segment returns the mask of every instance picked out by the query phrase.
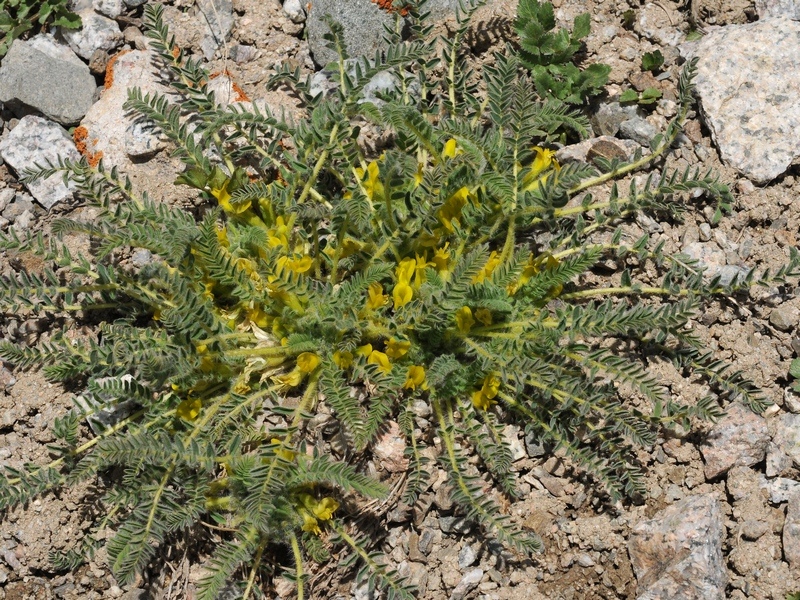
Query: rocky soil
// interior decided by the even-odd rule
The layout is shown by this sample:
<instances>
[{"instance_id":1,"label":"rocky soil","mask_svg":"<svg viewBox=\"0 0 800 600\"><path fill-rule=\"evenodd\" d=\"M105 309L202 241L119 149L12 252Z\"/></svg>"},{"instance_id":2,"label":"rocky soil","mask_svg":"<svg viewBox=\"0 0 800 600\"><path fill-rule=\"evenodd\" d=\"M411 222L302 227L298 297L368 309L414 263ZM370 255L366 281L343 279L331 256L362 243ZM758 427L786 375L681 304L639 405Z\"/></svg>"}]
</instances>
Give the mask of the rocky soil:
<instances>
[{"instance_id":1,"label":"rocky soil","mask_svg":"<svg viewBox=\"0 0 800 600\"><path fill-rule=\"evenodd\" d=\"M501 600L505 598L777 599L800 590L800 397L790 391L788 365L800 352L800 296L794 287L754 288L749 297L714 303L697 319L696 330L709 348L754 379L774 404L760 417L733 403L718 424L700 424L692 433L673 431L640 457L647 470L647 498L610 506L585 477L510 426L505 430L514 449L522 499L504 506L518 522L542 534L546 551L528 562L511 561L460 517L447 494L444 472L434 472L419 505L386 511L374 538L393 564L420 587L420 598ZM699 56L699 109L667 164L712 168L738 193L734 214L715 225L712 206L693 204L682 222L658 222L642 216L625 232L634 238L646 231L670 253L686 252L726 279L748 268L775 268L784 263L800 232L800 103L800 7L784 0L693 0L686 5L667 0L555 0L557 19L566 24L583 11L592 14L592 32L586 43L587 61L611 64L610 83L592 111L595 135L612 136L612 143L647 144L675 112L677 72L686 57ZM47 232L54 216L93 217L57 177L26 187L17 180L21 170L35 162L81 154L121 168L137 187L164 201L193 207L196 195L170 185L180 167L161 140L133 124L122 112L127 86L162 89L150 70L147 46L140 27L143 0L77 0L85 29L16 42L0 65L0 158L0 229ZM175 0L166 6L166 18L180 45L206 61L224 102L252 102L302 117L291 95L266 91L264 83L280 61L315 73L330 59L322 44L321 14L334 11L345 26L353 53L375 54L388 13L366 0L285 0ZM110 574L102 552L75 572L57 571L47 553L72 548L85 535L94 489L49 494L0 519L0 599L191 598L201 572L202 544L214 531L198 531L198 547L179 546L131 586L119 586ZM0 366L0 465L14 467L47 461L48 423L71 407L73 393L47 383L41 375ZM511 34L515 1L491 0L478 14L469 41L475 62L489 62ZM372 599L373 593L326 567L312 578L312 597ZM684 381L669 363L653 363L652 370L675 396L690 400L706 394L702 381ZM0 315L0 338L33 341L53 323ZM651 112L622 107L613 99L630 88L660 88L664 97ZM403 440L386 438L375 449L374 469L393 484L400 481L393 464ZM451 0L432 1L438 31L446 36L453 22ZM658 49L666 57L662 75L641 72L640 55ZM2 274L38 268L31 260L0 254ZM263 590L268 598L293 598L291 584ZM697 42L686 41L691 30L705 33ZM84 241L74 240L76 251L85 250ZM428 418L423 405L417 418Z\"/></svg>"}]
</instances>

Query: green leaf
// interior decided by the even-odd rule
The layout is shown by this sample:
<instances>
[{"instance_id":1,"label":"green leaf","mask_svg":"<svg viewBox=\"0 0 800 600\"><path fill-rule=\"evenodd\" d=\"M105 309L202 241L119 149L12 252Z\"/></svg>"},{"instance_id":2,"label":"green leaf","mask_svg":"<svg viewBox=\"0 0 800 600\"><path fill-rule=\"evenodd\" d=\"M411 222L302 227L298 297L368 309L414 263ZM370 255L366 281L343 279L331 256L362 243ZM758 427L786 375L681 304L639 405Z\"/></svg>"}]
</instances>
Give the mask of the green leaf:
<instances>
[{"instance_id":1,"label":"green leaf","mask_svg":"<svg viewBox=\"0 0 800 600\"><path fill-rule=\"evenodd\" d=\"M649 71L653 72L659 69L664 64L664 58L660 50L656 50L653 52L646 53L642 56L641 67L643 71Z\"/></svg>"},{"instance_id":2,"label":"green leaf","mask_svg":"<svg viewBox=\"0 0 800 600\"><path fill-rule=\"evenodd\" d=\"M800 358L795 358L792 362L789 369L789 374L796 379L800 379Z\"/></svg>"},{"instance_id":3,"label":"green leaf","mask_svg":"<svg viewBox=\"0 0 800 600\"><path fill-rule=\"evenodd\" d=\"M635 90L629 89L625 89L627 90L623 91L619 98L619 103L626 103L637 102L639 99L639 94Z\"/></svg>"},{"instance_id":4,"label":"green leaf","mask_svg":"<svg viewBox=\"0 0 800 600\"><path fill-rule=\"evenodd\" d=\"M573 24L573 32L572 36L573 40L580 40L586 37L590 32L590 17L589 13L583 13L575 18Z\"/></svg>"}]
</instances>

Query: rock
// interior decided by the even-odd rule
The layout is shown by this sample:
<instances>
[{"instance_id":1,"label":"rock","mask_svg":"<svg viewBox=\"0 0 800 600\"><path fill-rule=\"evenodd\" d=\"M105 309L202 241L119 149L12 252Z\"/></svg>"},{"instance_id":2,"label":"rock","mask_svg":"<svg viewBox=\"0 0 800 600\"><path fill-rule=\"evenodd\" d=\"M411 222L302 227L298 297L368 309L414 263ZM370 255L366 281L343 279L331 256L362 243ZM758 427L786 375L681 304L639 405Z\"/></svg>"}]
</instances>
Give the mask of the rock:
<instances>
[{"instance_id":1,"label":"rock","mask_svg":"<svg viewBox=\"0 0 800 600\"><path fill-rule=\"evenodd\" d=\"M205 58L210 61L219 47L223 45L229 39L234 20L232 0L198 0L196 6L206 25L204 35L200 45Z\"/></svg>"},{"instance_id":2,"label":"rock","mask_svg":"<svg viewBox=\"0 0 800 600\"><path fill-rule=\"evenodd\" d=\"M593 560L591 556L585 553L582 553L577 556L576 561L579 566L586 568L591 567L595 565L595 561Z\"/></svg>"},{"instance_id":3,"label":"rock","mask_svg":"<svg viewBox=\"0 0 800 600\"><path fill-rule=\"evenodd\" d=\"M34 110L61 124L68 125L76 123L85 115L93 103L96 85L88 67L66 46L58 44L49 36L41 35L27 42L18 39L13 42L0 67L0 100L10 109L23 115Z\"/></svg>"},{"instance_id":4,"label":"rock","mask_svg":"<svg viewBox=\"0 0 800 600\"><path fill-rule=\"evenodd\" d=\"M649 147L651 142L659 132L657 128L641 117L637 117L621 122L619 128L619 136L628 139L633 140L645 147Z\"/></svg>"},{"instance_id":5,"label":"rock","mask_svg":"<svg viewBox=\"0 0 800 600\"><path fill-rule=\"evenodd\" d=\"M537 458L545 455L546 451L545 445L540 441L535 431L531 430L526 433L524 441L527 453L530 458Z\"/></svg>"},{"instance_id":6,"label":"rock","mask_svg":"<svg viewBox=\"0 0 800 600\"><path fill-rule=\"evenodd\" d=\"M785 304L774 308L771 313L769 319L770 324L781 331L791 331L796 327L800 313L798 309L789 305Z\"/></svg>"},{"instance_id":7,"label":"rock","mask_svg":"<svg viewBox=\"0 0 800 600\"><path fill-rule=\"evenodd\" d=\"M557 160L562 164L574 162L590 162L596 157L602 157L608 159L618 158L622 160L630 160L641 146L632 140L621 140L606 134L558 149L556 153Z\"/></svg>"},{"instance_id":8,"label":"rock","mask_svg":"<svg viewBox=\"0 0 800 600\"><path fill-rule=\"evenodd\" d=\"M231 47L230 52L230 57L236 64L242 64L253 61L258 55L258 49L253 46L248 45L236 44Z\"/></svg>"},{"instance_id":9,"label":"rock","mask_svg":"<svg viewBox=\"0 0 800 600\"><path fill-rule=\"evenodd\" d=\"M700 448L705 464L705 475L707 479L714 479L725 473L734 466L750 466L763 460L769 440L769 431L765 419L738 403L734 403L729 407L726 415L714 425L705 442Z\"/></svg>"},{"instance_id":10,"label":"rock","mask_svg":"<svg viewBox=\"0 0 800 600\"><path fill-rule=\"evenodd\" d=\"M747 519L741 523L740 531L744 539L752 541L757 540L769 531L770 525L763 521L755 519Z\"/></svg>"},{"instance_id":11,"label":"rock","mask_svg":"<svg viewBox=\"0 0 800 600\"><path fill-rule=\"evenodd\" d=\"M458 565L462 570L467 568L473 565L477 559L477 555L475 551L471 545L467 544L459 551L458 556Z\"/></svg>"},{"instance_id":12,"label":"rock","mask_svg":"<svg viewBox=\"0 0 800 600\"><path fill-rule=\"evenodd\" d=\"M126 167L130 157L140 158L154 154L166 145L157 134L141 123L136 123L133 116L129 116L123 108L128 95L128 88L139 87L143 93L163 93L167 91L159 82L151 66L151 51L132 51L118 54L109 65L106 80L107 87L100 100L91 107L74 135L79 144L79 150L86 155L90 163L97 162L101 157L106 167Z\"/></svg>"},{"instance_id":13,"label":"rock","mask_svg":"<svg viewBox=\"0 0 800 600\"><path fill-rule=\"evenodd\" d=\"M450 600L463 600L480 582L484 573L482 569L477 568L469 571L464 576L454 588L450 596Z\"/></svg>"},{"instance_id":14,"label":"rock","mask_svg":"<svg viewBox=\"0 0 800 600\"><path fill-rule=\"evenodd\" d=\"M72 141L66 132L58 125L41 117L30 115L21 119L19 123L0 143L0 156L19 174L28 168L32 168L37 164L45 167L48 163L57 164L59 159L78 160L80 157ZM71 189L64 184L62 174L54 174L47 178L24 184L37 201L48 210L57 203L73 196Z\"/></svg>"},{"instance_id":15,"label":"rock","mask_svg":"<svg viewBox=\"0 0 800 600\"><path fill-rule=\"evenodd\" d=\"M592 116L591 121L594 131L601 136L615 136L619 130L620 124L625 121L640 117L637 107L632 105L623 106L618 102L607 102L599 106L595 114Z\"/></svg>"},{"instance_id":16,"label":"rock","mask_svg":"<svg viewBox=\"0 0 800 600\"><path fill-rule=\"evenodd\" d=\"M123 13L125 9L125 3L121 0L93 0L92 5L95 11L112 19L115 19Z\"/></svg>"},{"instance_id":17,"label":"rock","mask_svg":"<svg viewBox=\"0 0 800 600\"><path fill-rule=\"evenodd\" d=\"M520 427L513 425L507 425L503 431L503 437L508 444L511 452L512 461L516 462L527 457L527 453L523 442L520 438Z\"/></svg>"},{"instance_id":18,"label":"rock","mask_svg":"<svg viewBox=\"0 0 800 600\"><path fill-rule=\"evenodd\" d=\"M324 36L331 31L323 18L328 14L343 27L343 39L350 57L374 56L376 51L385 47L383 39L384 26L393 26L394 17L369 0L313 0L307 20L306 28L310 50L315 63L322 67L338 59L336 52L328 47Z\"/></svg>"},{"instance_id":19,"label":"rock","mask_svg":"<svg viewBox=\"0 0 800 600\"><path fill-rule=\"evenodd\" d=\"M664 2L648 2L637 11L638 18L634 25L634 31L657 44L669 46L675 46L683 39L684 35L673 23L682 23L684 17L679 13L677 4L668 0Z\"/></svg>"},{"instance_id":20,"label":"rock","mask_svg":"<svg viewBox=\"0 0 800 600\"><path fill-rule=\"evenodd\" d=\"M447 516L439 518L439 526L442 532L447 533L451 533L464 534L470 531L472 525L470 521L462 517ZM420 549L422 546L422 537L420 540Z\"/></svg>"},{"instance_id":21,"label":"rock","mask_svg":"<svg viewBox=\"0 0 800 600\"><path fill-rule=\"evenodd\" d=\"M417 597L424 597L426 590L427 592L428 574L425 565L418 562L408 561L402 561L397 568L398 575L407 579L409 583L417 588Z\"/></svg>"},{"instance_id":22,"label":"rock","mask_svg":"<svg viewBox=\"0 0 800 600\"><path fill-rule=\"evenodd\" d=\"M782 537L784 554L787 561L792 568L796 569L800 569L800 492L792 495L788 503L786 517L784 524Z\"/></svg>"},{"instance_id":23,"label":"rock","mask_svg":"<svg viewBox=\"0 0 800 600\"><path fill-rule=\"evenodd\" d=\"M34 210L33 198L24 192L16 193L12 190L8 190L11 192L10 197L12 201L6 203L2 212L3 217L13 221L25 212Z\"/></svg>"},{"instance_id":24,"label":"rock","mask_svg":"<svg viewBox=\"0 0 800 600\"><path fill-rule=\"evenodd\" d=\"M29 210L25 210L22 214L18 216L14 222L13 227L18 234L22 234L29 230L30 225L34 218L33 213Z\"/></svg>"},{"instance_id":25,"label":"rock","mask_svg":"<svg viewBox=\"0 0 800 600\"><path fill-rule=\"evenodd\" d=\"M62 34L64 38L75 53L86 60L90 60L95 50L100 49L110 53L123 43L123 35L117 23L113 20L98 14L91 9L84 9L77 12L81 19L82 28L74 30L62 29Z\"/></svg>"},{"instance_id":26,"label":"rock","mask_svg":"<svg viewBox=\"0 0 800 600\"><path fill-rule=\"evenodd\" d=\"M800 413L800 396L799 396L789 389L784 389L784 408L790 412L796 414Z\"/></svg>"},{"instance_id":27,"label":"rock","mask_svg":"<svg viewBox=\"0 0 800 600\"><path fill-rule=\"evenodd\" d=\"M90 72L94 75L101 75L105 74L110 57L106 51L98 49L93 53L89 63Z\"/></svg>"},{"instance_id":28,"label":"rock","mask_svg":"<svg viewBox=\"0 0 800 600\"><path fill-rule=\"evenodd\" d=\"M301 4L300 0L285 0L283 4L283 10L292 22L297 23L303 23L306 19L306 13Z\"/></svg>"},{"instance_id":29,"label":"rock","mask_svg":"<svg viewBox=\"0 0 800 600\"><path fill-rule=\"evenodd\" d=\"M750 271L743 267L726 264L727 258L724 252L715 243L708 243L692 242L684 246L682 252L690 258L698 261L700 267L704 268L706 277L711 278L719 276L721 285L729 285L736 276L741 281Z\"/></svg>"},{"instance_id":30,"label":"rock","mask_svg":"<svg viewBox=\"0 0 800 600\"><path fill-rule=\"evenodd\" d=\"M124 3L126 7L131 8L135 8L140 6L146 3L147 0L124 0Z\"/></svg>"},{"instance_id":31,"label":"rock","mask_svg":"<svg viewBox=\"0 0 800 600\"><path fill-rule=\"evenodd\" d=\"M409 461L405 456L406 441L398 424L393 421L389 421L384 427L373 446L373 453L385 470L391 473L400 473L404 472L408 469Z\"/></svg>"},{"instance_id":32,"label":"rock","mask_svg":"<svg viewBox=\"0 0 800 600\"><path fill-rule=\"evenodd\" d=\"M727 473L726 482L727 491L734 501L738 501L763 487L767 485L764 475L748 467L740 466L742 467L734 467Z\"/></svg>"},{"instance_id":33,"label":"rock","mask_svg":"<svg viewBox=\"0 0 800 600\"><path fill-rule=\"evenodd\" d=\"M770 500L773 504L779 504L787 501L794 495L800 493L800 481L796 481L791 479L779 477L772 480L768 480L764 479L759 487L768 491Z\"/></svg>"},{"instance_id":34,"label":"rock","mask_svg":"<svg viewBox=\"0 0 800 600\"><path fill-rule=\"evenodd\" d=\"M784 414L774 420L775 431L767 449L766 472L768 477L780 476L790 469L793 463L800 466L800 414Z\"/></svg>"},{"instance_id":35,"label":"rock","mask_svg":"<svg viewBox=\"0 0 800 600\"><path fill-rule=\"evenodd\" d=\"M795 51L800 43L800 23L786 18L769 18L748 24L729 26L710 31L701 40L684 45L681 49L684 54L699 57L697 77L695 83L702 113L723 161L757 183L767 183L784 172L800 155L800 138L795 134L800 128L800 108L795 101L800 84L800 53Z\"/></svg>"},{"instance_id":36,"label":"rock","mask_svg":"<svg viewBox=\"0 0 800 600\"><path fill-rule=\"evenodd\" d=\"M673 600L677 598L701 598L705 600L724 600L727 580L727 574L722 552L722 542L724 535L722 516L719 503L711 494L689 497L659 512L652 520L644 521L634 527L628 545L628 550L633 568L637 578L637 599L642 600Z\"/></svg>"},{"instance_id":37,"label":"rock","mask_svg":"<svg viewBox=\"0 0 800 600\"><path fill-rule=\"evenodd\" d=\"M798 21L800 21L800 2L797 0L755 0L755 7L760 21L770 17L784 17Z\"/></svg>"}]
</instances>

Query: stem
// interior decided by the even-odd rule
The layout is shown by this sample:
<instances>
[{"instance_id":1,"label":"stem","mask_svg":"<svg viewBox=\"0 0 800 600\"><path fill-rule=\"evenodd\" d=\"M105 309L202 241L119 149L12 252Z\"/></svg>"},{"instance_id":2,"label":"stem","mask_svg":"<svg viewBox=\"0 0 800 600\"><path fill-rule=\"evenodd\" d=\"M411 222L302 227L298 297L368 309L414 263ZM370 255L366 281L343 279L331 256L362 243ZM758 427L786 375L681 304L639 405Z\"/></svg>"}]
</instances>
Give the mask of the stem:
<instances>
[{"instance_id":1,"label":"stem","mask_svg":"<svg viewBox=\"0 0 800 600\"><path fill-rule=\"evenodd\" d=\"M262 539L258 546L256 554L252 563L248 580L247 585L243 593L242 600L248 600L253 587L258 568L259 568L264 550L268 542L268 538L262 536ZM298 600L302 600L300 597Z\"/></svg>"},{"instance_id":2,"label":"stem","mask_svg":"<svg viewBox=\"0 0 800 600\"><path fill-rule=\"evenodd\" d=\"M302 555L300 549L297 537L294 532L290 532L290 542L295 559L296 569L297 600L304 600L304 585L303 580L304 576Z\"/></svg>"},{"instance_id":3,"label":"stem","mask_svg":"<svg viewBox=\"0 0 800 600\"><path fill-rule=\"evenodd\" d=\"M323 167L328 158L329 150L326 148L320 155L315 165L311 175L305 185L297 202L299 205L305 202ZM331 131L329 138L329 144L333 144L338 133L339 127L339 123L335 123Z\"/></svg>"}]
</instances>

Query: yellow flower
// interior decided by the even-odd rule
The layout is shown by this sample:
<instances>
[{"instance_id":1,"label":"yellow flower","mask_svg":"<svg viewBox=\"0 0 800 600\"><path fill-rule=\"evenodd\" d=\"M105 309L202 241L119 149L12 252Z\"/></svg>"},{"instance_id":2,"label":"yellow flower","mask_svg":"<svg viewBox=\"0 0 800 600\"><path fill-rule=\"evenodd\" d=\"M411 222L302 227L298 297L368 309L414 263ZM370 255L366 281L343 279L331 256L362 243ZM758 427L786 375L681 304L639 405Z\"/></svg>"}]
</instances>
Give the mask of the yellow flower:
<instances>
[{"instance_id":1,"label":"yellow flower","mask_svg":"<svg viewBox=\"0 0 800 600\"><path fill-rule=\"evenodd\" d=\"M286 223L282 216L278 216L276 219L275 227L268 230L268 245L272 248L281 247L288 249L289 244L288 237L291 227L291 218L290 223Z\"/></svg>"},{"instance_id":2,"label":"yellow flower","mask_svg":"<svg viewBox=\"0 0 800 600\"><path fill-rule=\"evenodd\" d=\"M276 383L281 384L285 388L295 387L299 386L303 379L303 373L299 369L295 369L288 373L278 376L272 378Z\"/></svg>"},{"instance_id":3,"label":"yellow flower","mask_svg":"<svg viewBox=\"0 0 800 600\"><path fill-rule=\"evenodd\" d=\"M411 343L408 341L402 341L391 338L386 345L386 353L388 357L395 360L400 358L406 354L411 347Z\"/></svg>"},{"instance_id":4,"label":"yellow flower","mask_svg":"<svg viewBox=\"0 0 800 600\"><path fill-rule=\"evenodd\" d=\"M428 388L426 380L426 374L423 366L415 365L411 365L408 370L406 381L403 385L404 389L409 389L413 390L418 389L425 390Z\"/></svg>"},{"instance_id":5,"label":"yellow flower","mask_svg":"<svg viewBox=\"0 0 800 600\"><path fill-rule=\"evenodd\" d=\"M499 253L495 251L492 251L489 258L483 268L475 276L472 281L473 284L483 283L486 278L490 277L492 273L501 262L501 257Z\"/></svg>"},{"instance_id":6,"label":"yellow flower","mask_svg":"<svg viewBox=\"0 0 800 600\"><path fill-rule=\"evenodd\" d=\"M445 144L442 153L442 158L452 158L459 154L462 152L460 148L458 148L456 140L450 137Z\"/></svg>"},{"instance_id":7,"label":"yellow flower","mask_svg":"<svg viewBox=\"0 0 800 600\"><path fill-rule=\"evenodd\" d=\"M176 415L180 418L187 421L194 421L198 416L202 407L202 400L195 398L186 398L176 407Z\"/></svg>"},{"instance_id":8,"label":"yellow flower","mask_svg":"<svg viewBox=\"0 0 800 600\"><path fill-rule=\"evenodd\" d=\"M367 364L372 364L377 366L378 370L386 374L390 372L392 368L388 357L385 353L375 350L373 350L369 355L367 359Z\"/></svg>"},{"instance_id":9,"label":"yellow flower","mask_svg":"<svg viewBox=\"0 0 800 600\"><path fill-rule=\"evenodd\" d=\"M362 346L361 346L356 349L356 354L367 357L373 352L373 348L371 344L366 344Z\"/></svg>"},{"instance_id":10,"label":"yellow flower","mask_svg":"<svg viewBox=\"0 0 800 600\"><path fill-rule=\"evenodd\" d=\"M413 288L406 282L400 281L394 288L392 292L395 310L409 303L413 297Z\"/></svg>"},{"instance_id":11,"label":"yellow flower","mask_svg":"<svg viewBox=\"0 0 800 600\"><path fill-rule=\"evenodd\" d=\"M484 378L481 389L472 393L472 400L474 407L480 410L488 410L494 402L494 399L498 394L501 383L499 378L495 373L491 373Z\"/></svg>"},{"instance_id":12,"label":"yellow flower","mask_svg":"<svg viewBox=\"0 0 800 600\"><path fill-rule=\"evenodd\" d=\"M468 306L464 306L456 312L455 319L458 330L463 333L468 333L475 322L471 310Z\"/></svg>"},{"instance_id":13,"label":"yellow flower","mask_svg":"<svg viewBox=\"0 0 800 600\"><path fill-rule=\"evenodd\" d=\"M545 182L550 173L543 173L548 170L555 170L556 172L560 170L560 166L556 160L554 160L555 151L538 147L533 148L536 154L529 172L524 175L522 183L524 191L532 191L539 187L539 185Z\"/></svg>"},{"instance_id":14,"label":"yellow flower","mask_svg":"<svg viewBox=\"0 0 800 600\"><path fill-rule=\"evenodd\" d=\"M310 494L303 493L298 495L298 511L304 519L302 530L319 535L321 532L319 526L320 521L324 522L329 520L333 517L333 513L339 508L339 503L334 499L330 497L326 497L318 500Z\"/></svg>"},{"instance_id":15,"label":"yellow flower","mask_svg":"<svg viewBox=\"0 0 800 600\"><path fill-rule=\"evenodd\" d=\"M451 233L454 231L452 222L456 221L460 218L462 209L466 206L468 199L470 195L469 188L463 186L449 197L437 212L437 217L447 231Z\"/></svg>"},{"instance_id":16,"label":"yellow flower","mask_svg":"<svg viewBox=\"0 0 800 600\"><path fill-rule=\"evenodd\" d=\"M424 178L424 164L420 162L417 167L417 169L414 175L414 188L418 187L422 182Z\"/></svg>"},{"instance_id":17,"label":"yellow flower","mask_svg":"<svg viewBox=\"0 0 800 600\"><path fill-rule=\"evenodd\" d=\"M491 325L493 321L491 312L485 308L480 308L475 311L475 318L484 325Z\"/></svg>"},{"instance_id":18,"label":"yellow flower","mask_svg":"<svg viewBox=\"0 0 800 600\"><path fill-rule=\"evenodd\" d=\"M372 200L381 199L384 193L384 187L379 178L380 173L380 169L377 161L373 161L368 164L366 174L364 173L363 169L357 168L355 170L361 181L361 184L367 196Z\"/></svg>"},{"instance_id":19,"label":"yellow flower","mask_svg":"<svg viewBox=\"0 0 800 600\"><path fill-rule=\"evenodd\" d=\"M298 274L302 274L308 272L313 265L313 259L309 256L304 256L300 258L290 258L286 256L278 257L277 264L280 268L285 268Z\"/></svg>"},{"instance_id":20,"label":"yellow flower","mask_svg":"<svg viewBox=\"0 0 800 600\"><path fill-rule=\"evenodd\" d=\"M340 351L336 350L333 354L332 358L334 363L342 370L348 369L352 365L353 359L353 354L348 351Z\"/></svg>"},{"instance_id":21,"label":"yellow flower","mask_svg":"<svg viewBox=\"0 0 800 600\"><path fill-rule=\"evenodd\" d=\"M221 247L228 248L230 244L228 237L227 226L220 226L222 227L217 227L216 231L217 239Z\"/></svg>"},{"instance_id":22,"label":"yellow flower","mask_svg":"<svg viewBox=\"0 0 800 600\"><path fill-rule=\"evenodd\" d=\"M254 324L260 328L264 328L270 325L271 317L265 313L259 305L255 307L247 310L246 314L249 321Z\"/></svg>"},{"instance_id":23,"label":"yellow flower","mask_svg":"<svg viewBox=\"0 0 800 600\"><path fill-rule=\"evenodd\" d=\"M448 271L450 257L449 242L443 247L435 250L432 260L432 262L437 272Z\"/></svg>"},{"instance_id":24,"label":"yellow flower","mask_svg":"<svg viewBox=\"0 0 800 600\"><path fill-rule=\"evenodd\" d=\"M297 356L297 369L302 373L307 374L312 372L320 365L320 359L316 354L308 352L303 352Z\"/></svg>"},{"instance_id":25,"label":"yellow flower","mask_svg":"<svg viewBox=\"0 0 800 600\"><path fill-rule=\"evenodd\" d=\"M396 277L398 282L409 284L416 271L416 260L411 258L404 258L398 265L396 269Z\"/></svg>"},{"instance_id":26,"label":"yellow flower","mask_svg":"<svg viewBox=\"0 0 800 600\"><path fill-rule=\"evenodd\" d=\"M275 450L275 455L287 461L291 462L295 460L296 453L285 448L281 440L277 438L272 438L270 441L271 444L279 446Z\"/></svg>"},{"instance_id":27,"label":"yellow flower","mask_svg":"<svg viewBox=\"0 0 800 600\"><path fill-rule=\"evenodd\" d=\"M368 297L366 305L368 309L375 310L384 306L388 301L388 295L384 294L382 284L375 282L368 286Z\"/></svg>"},{"instance_id":28,"label":"yellow flower","mask_svg":"<svg viewBox=\"0 0 800 600\"><path fill-rule=\"evenodd\" d=\"M321 531L319 527L318 522L311 514L305 511L300 511L304 521L301 527L302 530L316 535L320 535Z\"/></svg>"}]
</instances>

